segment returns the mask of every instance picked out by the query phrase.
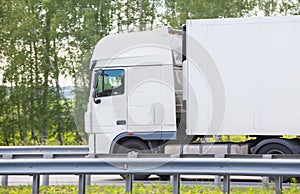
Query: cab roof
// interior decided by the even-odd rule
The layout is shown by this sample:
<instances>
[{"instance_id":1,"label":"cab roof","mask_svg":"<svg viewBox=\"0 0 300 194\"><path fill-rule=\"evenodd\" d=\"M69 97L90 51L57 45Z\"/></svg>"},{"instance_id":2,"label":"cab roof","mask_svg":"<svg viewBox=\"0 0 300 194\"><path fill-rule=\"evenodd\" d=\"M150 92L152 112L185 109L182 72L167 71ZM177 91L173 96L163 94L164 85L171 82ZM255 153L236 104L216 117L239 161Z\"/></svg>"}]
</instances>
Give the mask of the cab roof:
<instances>
[{"instance_id":1,"label":"cab roof","mask_svg":"<svg viewBox=\"0 0 300 194\"><path fill-rule=\"evenodd\" d=\"M125 33L108 35L100 40L95 47L92 57L91 62L91 68L115 67L118 66L128 66L149 65L158 64L162 65L169 64L173 64L174 55L173 50L180 54L181 50L181 32L168 27L163 27L152 31L148 31Z\"/></svg>"}]
</instances>

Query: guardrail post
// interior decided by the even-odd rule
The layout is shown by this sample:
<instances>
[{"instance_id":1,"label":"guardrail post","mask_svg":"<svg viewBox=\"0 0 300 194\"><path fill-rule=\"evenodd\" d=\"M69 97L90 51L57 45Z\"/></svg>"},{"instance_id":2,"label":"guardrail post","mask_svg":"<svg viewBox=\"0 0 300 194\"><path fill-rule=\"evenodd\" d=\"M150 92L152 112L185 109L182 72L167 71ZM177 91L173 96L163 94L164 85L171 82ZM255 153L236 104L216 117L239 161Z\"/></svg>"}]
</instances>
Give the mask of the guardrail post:
<instances>
[{"instance_id":1,"label":"guardrail post","mask_svg":"<svg viewBox=\"0 0 300 194\"><path fill-rule=\"evenodd\" d=\"M173 185L174 183L174 175L170 175L170 184Z\"/></svg>"},{"instance_id":2,"label":"guardrail post","mask_svg":"<svg viewBox=\"0 0 300 194\"><path fill-rule=\"evenodd\" d=\"M86 184L87 186L91 186L91 175L86 175Z\"/></svg>"},{"instance_id":3,"label":"guardrail post","mask_svg":"<svg viewBox=\"0 0 300 194\"><path fill-rule=\"evenodd\" d=\"M229 175L225 175L223 178L223 193L227 194L230 193L230 176Z\"/></svg>"},{"instance_id":4,"label":"guardrail post","mask_svg":"<svg viewBox=\"0 0 300 194\"><path fill-rule=\"evenodd\" d=\"M86 175L86 184L87 186L91 186L91 175ZM89 154L89 155L85 157L87 158L95 158L95 155L93 154Z\"/></svg>"},{"instance_id":5,"label":"guardrail post","mask_svg":"<svg viewBox=\"0 0 300 194\"><path fill-rule=\"evenodd\" d=\"M8 185L8 175L4 175L3 174L1 183L2 187L7 187Z\"/></svg>"},{"instance_id":6,"label":"guardrail post","mask_svg":"<svg viewBox=\"0 0 300 194\"><path fill-rule=\"evenodd\" d=\"M40 192L40 175L33 175L33 179L32 190L32 194L39 194Z\"/></svg>"},{"instance_id":7,"label":"guardrail post","mask_svg":"<svg viewBox=\"0 0 300 194\"><path fill-rule=\"evenodd\" d=\"M276 194L281 194L282 192L282 187L283 177L275 177L275 182Z\"/></svg>"},{"instance_id":8,"label":"guardrail post","mask_svg":"<svg viewBox=\"0 0 300 194\"><path fill-rule=\"evenodd\" d=\"M8 185L8 175L3 175L2 178L1 183L2 187L7 187ZM4 159L12 159L13 157L13 155L11 154L6 154L1 157Z\"/></svg>"},{"instance_id":9,"label":"guardrail post","mask_svg":"<svg viewBox=\"0 0 300 194\"><path fill-rule=\"evenodd\" d=\"M134 177L135 176L131 174L127 174L126 177L126 192L128 193L132 193L133 181Z\"/></svg>"},{"instance_id":10,"label":"guardrail post","mask_svg":"<svg viewBox=\"0 0 300 194\"><path fill-rule=\"evenodd\" d=\"M80 174L79 177L78 193L79 194L85 194L86 192L86 184L85 186L86 182L86 175Z\"/></svg>"},{"instance_id":11,"label":"guardrail post","mask_svg":"<svg viewBox=\"0 0 300 194\"><path fill-rule=\"evenodd\" d=\"M173 194L179 194L180 192L180 176L178 173L177 175L173 175Z\"/></svg>"},{"instance_id":12,"label":"guardrail post","mask_svg":"<svg viewBox=\"0 0 300 194\"><path fill-rule=\"evenodd\" d=\"M270 178L271 177L268 177L264 176L262 180L263 182L263 188L267 188L269 186ZM272 155L268 154L262 156L264 160L265 159L272 159Z\"/></svg>"},{"instance_id":13,"label":"guardrail post","mask_svg":"<svg viewBox=\"0 0 300 194\"><path fill-rule=\"evenodd\" d=\"M220 187L221 185L221 176L220 175L216 175L214 181L214 186L216 187Z\"/></svg>"},{"instance_id":14,"label":"guardrail post","mask_svg":"<svg viewBox=\"0 0 300 194\"><path fill-rule=\"evenodd\" d=\"M221 176L220 175L216 175L214 181L214 186L216 187L220 187L221 185ZM216 153L215 158L224 158L225 157L224 154L217 154Z\"/></svg>"},{"instance_id":15,"label":"guardrail post","mask_svg":"<svg viewBox=\"0 0 300 194\"><path fill-rule=\"evenodd\" d=\"M43 175L43 180L42 185L45 186L49 186L49 175ZM44 154L43 157L45 159L53 159L53 154Z\"/></svg>"}]
</instances>

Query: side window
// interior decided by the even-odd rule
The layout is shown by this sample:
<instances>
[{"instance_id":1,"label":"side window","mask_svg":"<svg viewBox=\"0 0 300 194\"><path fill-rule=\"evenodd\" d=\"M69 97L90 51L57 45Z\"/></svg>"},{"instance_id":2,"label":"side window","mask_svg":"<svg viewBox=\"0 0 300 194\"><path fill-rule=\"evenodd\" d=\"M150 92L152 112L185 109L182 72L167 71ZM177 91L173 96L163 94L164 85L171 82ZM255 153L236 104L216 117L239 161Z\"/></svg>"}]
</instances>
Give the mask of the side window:
<instances>
[{"instance_id":1,"label":"side window","mask_svg":"<svg viewBox=\"0 0 300 194\"><path fill-rule=\"evenodd\" d=\"M96 89L96 97L120 95L124 93L124 70L122 69L116 69L112 70L103 70L99 72L97 72L98 78Z\"/></svg>"}]
</instances>

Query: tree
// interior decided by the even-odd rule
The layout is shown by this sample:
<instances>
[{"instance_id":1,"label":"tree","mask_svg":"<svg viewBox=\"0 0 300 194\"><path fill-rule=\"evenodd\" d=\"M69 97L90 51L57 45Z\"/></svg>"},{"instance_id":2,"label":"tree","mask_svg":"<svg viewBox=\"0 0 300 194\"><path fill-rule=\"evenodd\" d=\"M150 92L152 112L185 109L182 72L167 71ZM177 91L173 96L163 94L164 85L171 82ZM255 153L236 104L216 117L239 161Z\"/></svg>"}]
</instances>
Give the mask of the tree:
<instances>
[{"instance_id":1,"label":"tree","mask_svg":"<svg viewBox=\"0 0 300 194\"><path fill-rule=\"evenodd\" d=\"M81 142L84 135L84 113L86 109L89 95L90 75L89 65L92 51L97 42L103 37L109 34L126 31L139 31L151 29L156 25L169 25L178 28L188 19L241 17L262 14L267 16L274 15L280 15L299 14L299 1L291 0L194 0L187 1L181 0L79 0L67 0L63 1L55 0L7 0L1 1L0 14L0 68L3 79L0 88L0 138L5 145L30 144L43 144L45 139L54 139L60 144L69 143L68 138L73 135L72 142L77 143ZM62 84L61 79L66 76L71 77L76 85L76 102L62 96Z\"/></svg>"},{"instance_id":2,"label":"tree","mask_svg":"<svg viewBox=\"0 0 300 194\"><path fill-rule=\"evenodd\" d=\"M241 0L226 0L222 1L216 0L192 0L188 1L180 0L165 0L166 11L165 18L172 27L180 28L182 24L184 24L187 19L220 18L225 18L240 17L248 15L255 5L255 1Z\"/></svg>"},{"instance_id":3,"label":"tree","mask_svg":"<svg viewBox=\"0 0 300 194\"><path fill-rule=\"evenodd\" d=\"M63 2L51 0L38 1L21 1L12 0L4 2L3 7L1 29L1 48L3 48L1 54L4 59L4 64L2 68L4 72L3 77L3 83L9 90L7 101L7 111L2 117L5 128L1 129L6 135L8 131L12 131L12 140L7 142L7 144L16 144L17 141L29 143L43 143L43 139L47 138L49 130L57 129L59 143L63 144L62 132L59 130L63 129L62 122L67 118L63 116L68 110L71 114L71 109L67 109L61 101L59 79L60 75L64 75L70 68L70 64L66 63L70 60L70 55L76 56L75 51L68 48L63 42L69 38L69 34L62 31L62 27L57 20L68 22L68 20L62 20L68 16L63 10L67 8ZM31 135L30 140L27 138Z\"/></svg>"},{"instance_id":4,"label":"tree","mask_svg":"<svg viewBox=\"0 0 300 194\"><path fill-rule=\"evenodd\" d=\"M25 144L45 143L44 139L56 138L61 145L65 143L65 135L76 128L72 117L75 111L79 131L76 135L83 134L83 114L86 109L89 91L89 72L88 67L92 49L99 39L114 31L132 30L137 27L144 31L147 24L153 25L155 17L155 1L143 0L144 1L91 0L68 1L48 0L32 1L7 0L2 3L0 10L1 28L0 39L3 79L2 85L8 89L8 96L1 99L6 108L1 111L3 125L1 129L7 137L7 144L16 144L21 142ZM82 108L73 108L73 103L66 99L62 99L60 78L64 76L71 76L76 84L82 88L76 91L77 96L75 104ZM114 20L119 20L116 26Z\"/></svg>"},{"instance_id":5,"label":"tree","mask_svg":"<svg viewBox=\"0 0 300 194\"><path fill-rule=\"evenodd\" d=\"M256 1L257 5L257 8L258 12L262 12L264 16L268 16L285 15L292 15L299 14L300 3L294 0L258 0Z\"/></svg>"}]
</instances>

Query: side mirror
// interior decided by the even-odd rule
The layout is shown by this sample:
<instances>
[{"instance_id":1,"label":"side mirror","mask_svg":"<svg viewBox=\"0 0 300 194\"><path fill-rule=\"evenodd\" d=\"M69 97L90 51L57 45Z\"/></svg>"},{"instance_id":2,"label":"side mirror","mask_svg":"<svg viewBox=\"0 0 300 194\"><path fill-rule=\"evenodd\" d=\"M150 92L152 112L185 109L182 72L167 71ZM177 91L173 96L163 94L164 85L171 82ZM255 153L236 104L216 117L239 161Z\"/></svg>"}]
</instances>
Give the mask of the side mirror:
<instances>
[{"instance_id":1,"label":"side mirror","mask_svg":"<svg viewBox=\"0 0 300 194\"><path fill-rule=\"evenodd\" d=\"M101 99L94 99L94 103L96 104L100 104L101 103Z\"/></svg>"},{"instance_id":2,"label":"side mirror","mask_svg":"<svg viewBox=\"0 0 300 194\"><path fill-rule=\"evenodd\" d=\"M94 103L98 104L101 103L101 99L98 98L97 100L97 93L98 92L94 91L93 92Z\"/></svg>"}]
</instances>

